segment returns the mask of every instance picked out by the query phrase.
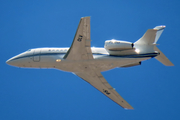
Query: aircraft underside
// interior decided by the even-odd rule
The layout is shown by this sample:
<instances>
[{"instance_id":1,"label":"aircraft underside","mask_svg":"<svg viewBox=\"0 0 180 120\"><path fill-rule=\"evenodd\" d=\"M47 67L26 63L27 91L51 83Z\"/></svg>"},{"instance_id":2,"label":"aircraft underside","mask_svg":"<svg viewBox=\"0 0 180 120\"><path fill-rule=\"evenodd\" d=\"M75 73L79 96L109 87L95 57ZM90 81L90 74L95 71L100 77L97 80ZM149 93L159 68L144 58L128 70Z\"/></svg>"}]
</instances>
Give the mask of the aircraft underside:
<instances>
[{"instance_id":1,"label":"aircraft underside","mask_svg":"<svg viewBox=\"0 0 180 120\"><path fill-rule=\"evenodd\" d=\"M130 67L140 65L142 60L143 61L154 57L163 64L167 66L173 66L172 62L156 47L156 43L158 40L165 27L166 26L157 26L153 29L149 29L141 38L134 43L120 40L116 40L114 39L105 41L105 45L104 48L97 48L91 47L90 26L90 17L85 17L80 19L79 25L75 35L74 39L70 48L42 48L30 49L23 53L13 57L5 62L8 64L16 67L33 68L52 68L61 70L71 72L78 76L89 83L103 94L115 102L119 105L126 109L133 109L133 107L119 95L119 94L106 80L100 72L105 71L118 67Z\"/></svg>"},{"instance_id":2,"label":"aircraft underside","mask_svg":"<svg viewBox=\"0 0 180 120\"><path fill-rule=\"evenodd\" d=\"M149 59L152 57L134 58L112 58L110 57L105 59L105 58L96 57L96 59L88 60L74 61L68 60L64 60L57 56L52 57L48 56L41 56L39 61L36 61L36 62L32 60L34 58L30 58L28 63L24 64L20 63L19 66L19 67L34 68L55 68L63 71L74 72L83 72L87 70L90 67L99 71L99 72L104 71L105 71L118 67L122 67L130 65L136 63L138 63L144 60ZM49 60L47 59L48 57L49 59ZM29 58L24 58L27 59Z\"/></svg>"}]
</instances>

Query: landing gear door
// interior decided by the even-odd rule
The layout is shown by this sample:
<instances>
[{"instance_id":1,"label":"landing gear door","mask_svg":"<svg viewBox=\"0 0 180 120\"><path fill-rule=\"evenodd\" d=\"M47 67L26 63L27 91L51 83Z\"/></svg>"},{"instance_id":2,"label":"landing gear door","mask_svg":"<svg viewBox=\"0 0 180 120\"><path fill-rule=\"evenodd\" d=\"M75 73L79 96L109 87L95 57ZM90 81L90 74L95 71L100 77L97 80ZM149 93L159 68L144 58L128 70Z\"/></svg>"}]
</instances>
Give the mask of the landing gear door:
<instances>
[{"instance_id":1,"label":"landing gear door","mask_svg":"<svg viewBox=\"0 0 180 120\"><path fill-rule=\"evenodd\" d=\"M39 62L40 60L40 55L41 51L37 49L35 51L34 49L33 58L34 63L35 62Z\"/></svg>"}]
</instances>

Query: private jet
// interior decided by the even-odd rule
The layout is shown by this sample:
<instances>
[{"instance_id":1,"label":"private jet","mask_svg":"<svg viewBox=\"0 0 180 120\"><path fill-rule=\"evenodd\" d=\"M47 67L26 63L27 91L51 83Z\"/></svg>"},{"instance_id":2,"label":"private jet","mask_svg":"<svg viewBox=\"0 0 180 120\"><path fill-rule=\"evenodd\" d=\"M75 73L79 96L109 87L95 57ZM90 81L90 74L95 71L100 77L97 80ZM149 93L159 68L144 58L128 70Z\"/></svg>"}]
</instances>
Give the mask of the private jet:
<instances>
[{"instance_id":1,"label":"private jet","mask_svg":"<svg viewBox=\"0 0 180 120\"><path fill-rule=\"evenodd\" d=\"M70 72L78 76L90 84L106 96L125 109L133 109L133 107L121 97L119 93L108 83L101 73L101 72L116 68L126 67L130 67L140 65L142 61L152 58L156 58L159 61L166 66L173 66L173 63L157 48L156 44L159 38L165 27L166 26L157 26L152 29L148 29L144 35L140 39L133 43L125 41L112 39L113 40L105 40L104 48L92 47L91 48L90 25L90 17L81 17L80 21L72 43L70 48L40 48L30 49L20 54L13 57L6 61L6 63L12 66L20 67L25 68L51 68L58 69L64 71Z\"/></svg>"}]
</instances>

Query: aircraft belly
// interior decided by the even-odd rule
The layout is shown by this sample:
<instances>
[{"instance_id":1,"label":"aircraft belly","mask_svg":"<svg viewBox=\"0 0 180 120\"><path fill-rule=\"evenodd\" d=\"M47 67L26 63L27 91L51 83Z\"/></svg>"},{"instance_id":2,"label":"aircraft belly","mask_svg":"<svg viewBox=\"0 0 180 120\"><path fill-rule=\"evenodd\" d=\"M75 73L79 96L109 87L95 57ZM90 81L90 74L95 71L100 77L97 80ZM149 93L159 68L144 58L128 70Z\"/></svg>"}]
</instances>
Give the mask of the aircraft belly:
<instances>
[{"instance_id":1,"label":"aircraft belly","mask_svg":"<svg viewBox=\"0 0 180 120\"><path fill-rule=\"evenodd\" d=\"M88 67L90 66L99 71L106 71L114 68L123 66L133 63L139 62L150 58L150 57L148 58L124 58L116 59L118 58L114 59L99 59L101 58L97 59L90 60L74 61L69 61L63 60L60 64L56 64L55 68L59 69L63 71L74 72L85 72L87 71L88 73Z\"/></svg>"},{"instance_id":2,"label":"aircraft belly","mask_svg":"<svg viewBox=\"0 0 180 120\"><path fill-rule=\"evenodd\" d=\"M141 58L135 58L117 57L105 55L92 56L95 58L93 59L86 60L82 60L76 61L63 59L63 56L56 55L50 56L46 55L42 55L40 61L38 62L33 62L31 57L31 62L24 64L18 67L40 68L55 68L59 69L63 71L74 72L81 72L88 71L88 66L94 67L94 69L96 69L99 71L105 71L118 67L124 66L130 64L139 62L150 58L151 57Z\"/></svg>"},{"instance_id":3,"label":"aircraft belly","mask_svg":"<svg viewBox=\"0 0 180 120\"><path fill-rule=\"evenodd\" d=\"M81 72L88 71L88 67L89 65L95 69L96 69L99 71L106 71L114 68L124 66L133 63L139 62L150 58L151 57L141 58L135 58L121 57L115 56L117 57L105 55L93 55L94 59L84 60L77 60L79 61L69 60L63 59L63 56L61 55L50 55L52 56L46 55L42 55L40 61L38 62L33 62L31 57L31 61L27 63L20 66L19 64L19 67L39 68L55 68L59 69L63 71L74 72Z\"/></svg>"}]
</instances>

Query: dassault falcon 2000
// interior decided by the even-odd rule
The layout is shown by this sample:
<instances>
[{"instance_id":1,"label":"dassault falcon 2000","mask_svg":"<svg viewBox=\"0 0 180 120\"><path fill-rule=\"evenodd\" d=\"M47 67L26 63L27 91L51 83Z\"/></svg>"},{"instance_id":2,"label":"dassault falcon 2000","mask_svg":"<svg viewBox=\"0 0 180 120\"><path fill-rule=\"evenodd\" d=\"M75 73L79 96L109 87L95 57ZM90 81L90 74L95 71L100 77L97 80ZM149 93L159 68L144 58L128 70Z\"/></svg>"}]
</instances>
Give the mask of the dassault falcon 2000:
<instances>
[{"instance_id":1,"label":"dassault falcon 2000","mask_svg":"<svg viewBox=\"0 0 180 120\"><path fill-rule=\"evenodd\" d=\"M14 57L13 57L6 61L7 64L14 66L26 68L53 68L65 71L71 72L83 79L112 100L122 107L126 109L133 109L133 107L124 100L116 91L105 79L101 73L102 71L106 71L118 67L130 67L138 65L141 65L141 61L143 61L154 57L163 64L167 66L174 66L165 55L156 47L156 43L158 40L165 27L166 26L157 26L152 29L148 29L146 33L138 40L134 43L118 40L113 40L115 39L105 41L104 48L91 47L90 42L91 44L90 31L90 17L84 17L80 19L80 20L74 39L70 48L42 48L30 49Z\"/></svg>"}]
</instances>

